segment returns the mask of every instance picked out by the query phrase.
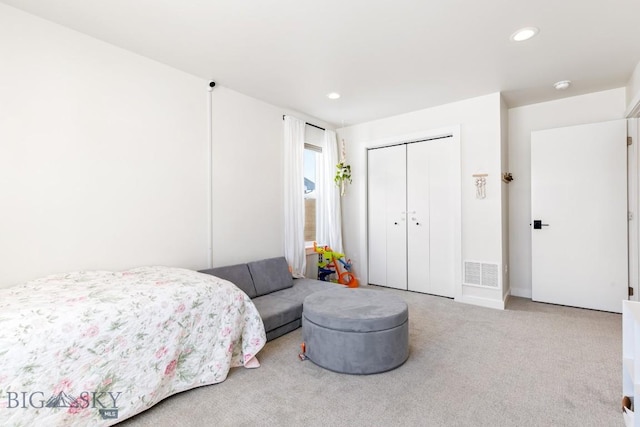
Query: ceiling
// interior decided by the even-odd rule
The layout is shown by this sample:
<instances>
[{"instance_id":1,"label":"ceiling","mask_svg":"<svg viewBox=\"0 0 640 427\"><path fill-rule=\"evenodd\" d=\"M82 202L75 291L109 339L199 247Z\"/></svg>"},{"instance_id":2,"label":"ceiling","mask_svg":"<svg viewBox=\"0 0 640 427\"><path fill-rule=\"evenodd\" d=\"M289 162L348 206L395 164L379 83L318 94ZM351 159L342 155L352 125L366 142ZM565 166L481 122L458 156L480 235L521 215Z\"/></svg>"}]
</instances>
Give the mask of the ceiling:
<instances>
[{"instance_id":1,"label":"ceiling","mask_svg":"<svg viewBox=\"0 0 640 427\"><path fill-rule=\"evenodd\" d=\"M512 107L625 86L640 58L640 1L636 0L378 0L279 0L261 1L229 0L55 0L0 0L4 3L245 94L281 107L302 112L339 127L404 113L495 92L502 92L508 106ZM515 30L528 26L538 27L541 31L533 39L519 43L509 40ZM568 90L556 92L552 83L567 79L574 83ZM336 91L343 97L330 101L325 94Z\"/></svg>"}]
</instances>

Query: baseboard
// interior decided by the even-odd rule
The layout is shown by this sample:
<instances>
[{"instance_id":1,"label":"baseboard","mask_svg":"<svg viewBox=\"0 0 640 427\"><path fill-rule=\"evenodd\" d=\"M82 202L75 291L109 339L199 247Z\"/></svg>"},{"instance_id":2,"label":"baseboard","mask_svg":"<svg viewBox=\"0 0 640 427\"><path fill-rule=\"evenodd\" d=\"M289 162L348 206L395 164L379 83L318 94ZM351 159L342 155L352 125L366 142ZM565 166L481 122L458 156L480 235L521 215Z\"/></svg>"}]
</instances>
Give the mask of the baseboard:
<instances>
[{"instance_id":1,"label":"baseboard","mask_svg":"<svg viewBox=\"0 0 640 427\"><path fill-rule=\"evenodd\" d=\"M528 298L531 299L532 297L532 290L529 288L518 288L512 287L511 286L510 291L511 296L518 297Z\"/></svg>"},{"instance_id":2,"label":"baseboard","mask_svg":"<svg viewBox=\"0 0 640 427\"><path fill-rule=\"evenodd\" d=\"M457 301L473 305L502 310L505 310L506 300L497 300L472 296L464 296L455 299Z\"/></svg>"}]
</instances>

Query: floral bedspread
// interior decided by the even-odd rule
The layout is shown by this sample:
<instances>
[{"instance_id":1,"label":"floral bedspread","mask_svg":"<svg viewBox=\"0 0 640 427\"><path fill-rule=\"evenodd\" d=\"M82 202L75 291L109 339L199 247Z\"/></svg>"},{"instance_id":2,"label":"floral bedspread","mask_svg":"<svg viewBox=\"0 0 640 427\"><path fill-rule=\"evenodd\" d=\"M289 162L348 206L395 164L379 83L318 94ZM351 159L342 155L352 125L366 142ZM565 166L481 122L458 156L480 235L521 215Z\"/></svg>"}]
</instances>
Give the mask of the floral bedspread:
<instances>
[{"instance_id":1,"label":"floral bedspread","mask_svg":"<svg viewBox=\"0 0 640 427\"><path fill-rule=\"evenodd\" d=\"M152 406L167 396L199 386L218 383L225 380L231 367L257 365L255 357L266 341L263 323L253 303L239 288L227 281L189 270L165 267L144 267L122 272L93 271L54 275L0 291L0 426L39 426L112 425Z\"/></svg>"}]
</instances>

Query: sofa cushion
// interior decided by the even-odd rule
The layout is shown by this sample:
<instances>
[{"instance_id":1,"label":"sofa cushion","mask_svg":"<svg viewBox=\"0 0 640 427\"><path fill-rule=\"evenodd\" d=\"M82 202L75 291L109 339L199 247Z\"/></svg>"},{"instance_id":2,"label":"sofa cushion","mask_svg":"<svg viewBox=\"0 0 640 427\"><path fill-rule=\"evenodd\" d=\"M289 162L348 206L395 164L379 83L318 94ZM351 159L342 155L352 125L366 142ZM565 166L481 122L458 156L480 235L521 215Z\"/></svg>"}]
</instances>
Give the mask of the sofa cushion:
<instances>
[{"instance_id":1,"label":"sofa cushion","mask_svg":"<svg viewBox=\"0 0 640 427\"><path fill-rule=\"evenodd\" d=\"M267 333L270 331L301 318L302 312L302 305L298 302L282 298L272 295L265 295L252 300L259 313Z\"/></svg>"},{"instance_id":2,"label":"sofa cushion","mask_svg":"<svg viewBox=\"0 0 640 427\"><path fill-rule=\"evenodd\" d=\"M283 289L276 294L278 297L290 300L295 301L301 304L307 296L319 291L338 288L344 286L337 284L313 279L297 278L293 280L293 285L291 288Z\"/></svg>"},{"instance_id":3,"label":"sofa cushion","mask_svg":"<svg viewBox=\"0 0 640 427\"><path fill-rule=\"evenodd\" d=\"M226 266L203 270L200 271L201 273L210 274L233 283L243 291L251 298L256 297L257 293L247 264L238 264L236 265Z\"/></svg>"},{"instance_id":4,"label":"sofa cushion","mask_svg":"<svg viewBox=\"0 0 640 427\"><path fill-rule=\"evenodd\" d=\"M265 295L283 289L289 288L293 286L293 280L287 263L284 257L278 257L248 263L249 270L258 296Z\"/></svg>"}]
</instances>

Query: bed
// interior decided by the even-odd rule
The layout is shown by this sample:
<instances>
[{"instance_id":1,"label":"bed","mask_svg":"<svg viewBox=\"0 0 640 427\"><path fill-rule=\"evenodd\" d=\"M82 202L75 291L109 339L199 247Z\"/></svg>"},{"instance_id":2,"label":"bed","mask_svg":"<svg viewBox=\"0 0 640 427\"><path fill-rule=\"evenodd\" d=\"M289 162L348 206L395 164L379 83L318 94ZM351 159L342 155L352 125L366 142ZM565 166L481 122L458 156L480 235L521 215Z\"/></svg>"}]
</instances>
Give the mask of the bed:
<instances>
[{"instance_id":1,"label":"bed","mask_svg":"<svg viewBox=\"0 0 640 427\"><path fill-rule=\"evenodd\" d=\"M165 267L143 267L121 272L93 271L54 275L0 291L0 426L61 426L112 425L145 410L170 395L196 387L224 381L231 367L259 367L256 356L266 342L264 327L258 312L248 296L233 284L217 277L189 270Z\"/></svg>"}]
</instances>

